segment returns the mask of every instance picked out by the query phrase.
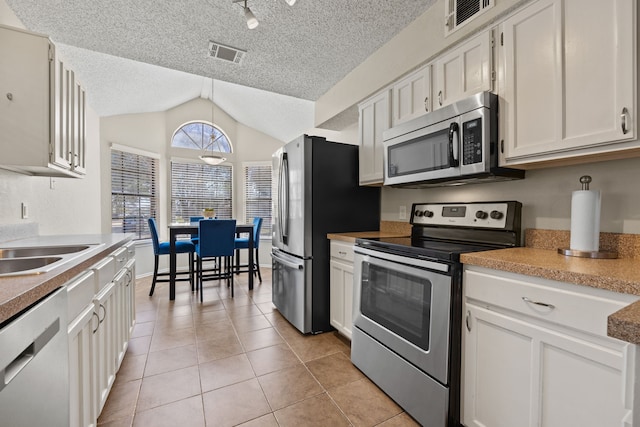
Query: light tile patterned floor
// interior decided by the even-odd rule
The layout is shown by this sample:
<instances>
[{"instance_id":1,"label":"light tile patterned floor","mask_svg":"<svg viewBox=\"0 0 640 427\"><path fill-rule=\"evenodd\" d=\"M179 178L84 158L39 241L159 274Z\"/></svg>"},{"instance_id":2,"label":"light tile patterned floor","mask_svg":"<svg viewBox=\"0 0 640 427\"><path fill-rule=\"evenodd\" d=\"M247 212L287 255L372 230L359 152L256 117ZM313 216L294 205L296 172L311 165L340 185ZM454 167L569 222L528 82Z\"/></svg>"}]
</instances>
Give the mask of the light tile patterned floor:
<instances>
[{"instance_id":1,"label":"light tile patterned floor","mask_svg":"<svg viewBox=\"0 0 640 427\"><path fill-rule=\"evenodd\" d=\"M263 283L248 292L246 273L236 277L235 298L231 299L227 287L216 280L204 284L204 302L200 303L184 281L178 284L175 302L168 301L168 284L158 284L153 298L148 296L151 278L138 279L136 286L136 326L126 355L99 421L100 426L190 427L209 426L386 426L413 426L417 425L408 415L351 364L349 342L333 332L310 336L302 335L285 320L271 304L271 270L262 268Z\"/></svg>"}]
</instances>

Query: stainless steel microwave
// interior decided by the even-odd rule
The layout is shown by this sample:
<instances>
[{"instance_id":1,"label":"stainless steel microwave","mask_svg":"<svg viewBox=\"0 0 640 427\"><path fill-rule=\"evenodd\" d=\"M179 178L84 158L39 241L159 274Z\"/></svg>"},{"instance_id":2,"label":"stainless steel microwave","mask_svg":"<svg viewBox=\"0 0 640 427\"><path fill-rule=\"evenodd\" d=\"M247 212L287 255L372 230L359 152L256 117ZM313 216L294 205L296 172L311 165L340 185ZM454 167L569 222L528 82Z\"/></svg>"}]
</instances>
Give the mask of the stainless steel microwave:
<instances>
[{"instance_id":1,"label":"stainless steel microwave","mask_svg":"<svg viewBox=\"0 0 640 427\"><path fill-rule=\"evenodd\" d=\"M524 178L524 171L498 167L498 100L496 95L490 92L482 92L475 95L439 109L387 130L383 132L384 157L384 185L403 187L424 187L479 182L490 180L519 179Z\"/></svg>"}]
</instances>

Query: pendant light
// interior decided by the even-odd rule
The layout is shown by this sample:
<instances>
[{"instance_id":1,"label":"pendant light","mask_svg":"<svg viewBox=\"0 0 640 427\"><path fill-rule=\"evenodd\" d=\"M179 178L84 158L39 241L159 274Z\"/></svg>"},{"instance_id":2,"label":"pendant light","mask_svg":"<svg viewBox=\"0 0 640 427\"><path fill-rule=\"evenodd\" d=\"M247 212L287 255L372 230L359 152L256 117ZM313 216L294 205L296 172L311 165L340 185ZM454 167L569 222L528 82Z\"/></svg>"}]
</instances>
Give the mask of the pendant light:
<instances>
[{"instance_id":1,"label":"pendant light","mask_svg":"<svg viewBox=\"0 0 640 427\"><path fill-rule=\"evenodd\" d=\"M214 101L214 81L215 80L211 79L211 97L212 119L211 117L212 130L208 144L207 145L211 148L211 153L206 153L198 157L206 163L212 165L217 165L227 160L226 158L219 154L214 154L214 148L218 146L218 152L222 151L217 137L216 139L215 129L216 131L214 116L215 106ZM207 146L202 147L206 150Z\"/></svg>"}]
</instances>

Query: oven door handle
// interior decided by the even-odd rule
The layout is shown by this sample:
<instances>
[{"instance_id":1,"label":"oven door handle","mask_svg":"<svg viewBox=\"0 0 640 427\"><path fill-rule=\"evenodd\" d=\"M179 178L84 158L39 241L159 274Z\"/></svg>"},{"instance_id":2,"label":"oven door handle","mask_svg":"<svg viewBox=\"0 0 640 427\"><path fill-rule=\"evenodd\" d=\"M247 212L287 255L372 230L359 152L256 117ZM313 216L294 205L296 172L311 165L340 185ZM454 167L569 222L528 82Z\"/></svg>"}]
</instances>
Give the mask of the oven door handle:
<instances>
[{"instance_id":1,"label":"oven door handle","mask_svg":"<svg viewBox=\"0 0 640 427\"><path fill-rule=\"evenodd\" d=\"M452 122L449 127L449 167L455 167L459 166L459 156L456 156L458 150L459 144L459 126L457 122ZM457 134L457 139L454 144L454 134Z\"/></svg>"},{"instance_id":2,"label":"oven door handle","mask_svg":"<svg viewBox=\"0 0 640 427\"><path fill-rule=\"evenodd\" d=\"M428 260L406 256L402 256L355 246L354 249L354 253L356 253L385 261L406 265L413 267L422 268L448 273L449 271L449 265L447 264Z\"/></svg>"}]
</instances>

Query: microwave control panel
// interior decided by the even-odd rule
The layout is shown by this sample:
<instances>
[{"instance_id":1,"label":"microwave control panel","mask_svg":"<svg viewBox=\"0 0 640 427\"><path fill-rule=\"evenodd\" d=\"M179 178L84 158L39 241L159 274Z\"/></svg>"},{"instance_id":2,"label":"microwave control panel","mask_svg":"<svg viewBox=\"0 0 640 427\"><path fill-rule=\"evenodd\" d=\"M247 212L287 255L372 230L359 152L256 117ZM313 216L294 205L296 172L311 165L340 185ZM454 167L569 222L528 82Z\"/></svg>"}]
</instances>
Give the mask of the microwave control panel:
<instances>
[{"instance_id":1,"label":"microwave control panel","mask_svg":"<svg viewBox=\"0 0 640 427\"><path fill-rule=\"evenodd\" d=\"M462 145L463 165L466 165L478 163L482 163L483 159L482 144L483 133L482 132L482 118L478 118L462 123Z\"/></svg>"}]
</instances>

